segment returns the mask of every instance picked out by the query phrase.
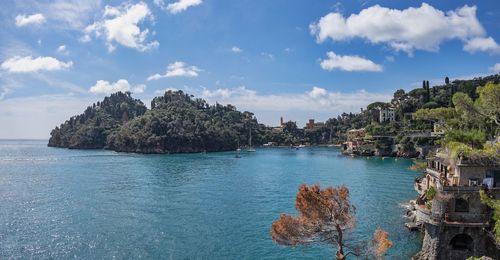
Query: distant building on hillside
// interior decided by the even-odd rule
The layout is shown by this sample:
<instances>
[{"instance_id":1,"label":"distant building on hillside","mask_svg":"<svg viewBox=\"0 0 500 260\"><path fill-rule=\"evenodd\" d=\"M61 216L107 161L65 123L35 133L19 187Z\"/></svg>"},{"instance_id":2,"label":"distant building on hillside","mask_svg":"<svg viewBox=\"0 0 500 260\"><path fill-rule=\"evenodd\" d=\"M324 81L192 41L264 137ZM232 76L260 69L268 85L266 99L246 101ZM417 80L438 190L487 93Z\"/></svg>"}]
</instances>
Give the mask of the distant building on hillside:
<instances>
[{"instance_id":1,"label":"distant building on hillside","mask_svg":"<svg viewBox=\"0 0 500 260\"><path fill-rule=\"evenodd\" d=\"M372 150L369 144L364 140L366 135L366 132L364 128L360 129L352 129L348 131L347 130L346 136L347 140L343 144L342 149L344 154L355 155L372 155L371 150L372 152Z\"/></svg>"},{"instance_id":2,"label":"distant building on hillside","mask_svg":"<svg viewBox=\"0 0 500 260\"><path fill-rule=\"evenodd\" d=\"M280 119L280 123L278 127L274 127L270 130L272 130L272 132L278 133L282 133L284 128L285 124L283 117L281 115Z\"/></svg>"},{"instance_id":3,"label":"distant building on hillside","mask_svg":"<svg viewBox=\"0 0 500 260\"><path fill-rule=\"evenodd\" d=\"M393 108L383 108L379 107L378 109L379 115L379 122L382 123L388 121L386 122L391 122L395 121L395 112Z\"/></svg>"},{"instance_id":4,"label":"distant building on hillside","mask_svg":"<svg viewBox=\"0 0 500 260\"><path fill-rule=\"evenodd\" d=\"M309 129L310 130L326 126L324 122L315 122L315 120L313 119L309 119L309 121L310 122L306 123L305 129Z\"/></svg>"}]
</instances>

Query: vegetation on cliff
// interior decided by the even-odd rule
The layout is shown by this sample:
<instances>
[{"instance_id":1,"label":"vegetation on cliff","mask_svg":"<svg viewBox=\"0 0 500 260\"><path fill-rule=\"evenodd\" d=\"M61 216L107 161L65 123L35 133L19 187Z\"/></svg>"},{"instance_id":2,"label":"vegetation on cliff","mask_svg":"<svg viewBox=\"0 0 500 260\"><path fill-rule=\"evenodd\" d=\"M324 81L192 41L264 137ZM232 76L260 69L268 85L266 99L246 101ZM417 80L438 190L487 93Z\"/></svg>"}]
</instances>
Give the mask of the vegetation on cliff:
<instances>
[{"instance_id":1,"label":"vegetation on cliff","mask_svg":"<svg viewBox=\"0 0 500 260\"><path fill-rule=\"evenodd\" d=\"M87 107L84 113L72 117L59 126L52 130L48 145L55 147L61 147L82 149L99 148L104 148L107 144L107 139L109 135L116 131L125 123L129 120L142 115L146 112L147 108L140 100L131 98L130 92L123 93L119 92L110 95L100 102L95 103L91 106Z\"/></svg>"},{"instance_id":2,"label":"vegetation on cliff","mask_svg":"<svg viewBox=\"0 0 500 260\"><path fill-rule=\"evenodd\" d=\"M407 93L401 89L395 92L390 102L377 102L370 104L360 113L345 113L329 119L323 124L313 129L303 129L291 121L284 123L280 131L259 124L251 112L241 112L231 105L224 106L219 104L210 105L201 99L196 99L180 91L169 91L152 101L149 111L140 100L131 98L130 93L116 93L87 108L83 114L72 117L60 126L52 130L49 146L76 148L106 148L122 151L153 153L216 151L230 150L248 144L249 128L252 132L252 144L259 145L270 142L279 145L284 145L342 143L346 138L346 133L349 129L364 128L377 149L389 149L393 144L397 144L401 154L416 154L415 146L436 145L436 138L420 136L409 137L408 133L432 129L433 125L439 125L446 133L446 142L468 140L465 144L480 146L497 132L500 119L498 86L500 74L486 77L464 80L446 81L445 85L430 87L428 81L424 81L423 86ZM379 108L393 107L397 121L389 122L379 122Z\"/></svg>"},{"instance_id":3,"label":"vegetation on cliff","mask_svg":"<svg viewBox=\"0 0 500 260\"><path fill-rule=\"evenodd\" d=\"M476 99L474 100L467 94L460 92L455 93L452 99L454 108L445 108L421 109L414 113L414 117L423 120L433 120L440 123L445 135L441 143L448 153L452 160L461 160L465 162L483 165L488 164L500 164L500 144L494 141L487 143L487 140L493 140L498 137L500 130L500 85L490 82L476 89Z\"/></svg>"},{"instance_id":4,"label":"vegetation on cliff","mask_svg":"<svg viewBox=\"0 0 500 260\"><path fill-rule=\"evenodd\" d=\"M500 247L500 200L497 200L491 197L490 196L485 190L481 190L480 193L480 197L482 202L493 210L492 220L494 221L493 236L495 240L496 245Z\"/></svg>"},{"instance_id":5,"label":"vegetation on cliff","mask_svg":"<svg viewBox=\"0 0 500 260\"><path fill-rule=\"evenodd\" d=\"M200 98L195 99L181 91L167 91L164 96L154 98L151 104L151 109L141 116L131 120L109 136L108 141L109 148L118 151L149 153L169 153L235 150L239 144L245 144L250 131L256 129L258 124L252 113L248 112L241 112L231 105L224 106L219 104L210 105Z\"/></svg>"},{"instance_id":6,"label":"vegetation on cliff","mask_svg":"<svg viewBox=\"0 0 500 260\"><path fill-rule=\"evenodd\" d=\"M167 91L163 96L154 98L151 103L151 107L149 111L140 100L131 98L130 93L118 92L87 108L83 114L72 117L60 126L52 130L48 146L75 148L105 148L120 151L146 153L169 153L235 150L240 143L246 145L250 129L255 132L257 142L261 141L259 129L264 126L259 126L252 113L238 111L234 106L210 105L201 99L196 99L180 91Z\"/></svg>"}]
</instances>

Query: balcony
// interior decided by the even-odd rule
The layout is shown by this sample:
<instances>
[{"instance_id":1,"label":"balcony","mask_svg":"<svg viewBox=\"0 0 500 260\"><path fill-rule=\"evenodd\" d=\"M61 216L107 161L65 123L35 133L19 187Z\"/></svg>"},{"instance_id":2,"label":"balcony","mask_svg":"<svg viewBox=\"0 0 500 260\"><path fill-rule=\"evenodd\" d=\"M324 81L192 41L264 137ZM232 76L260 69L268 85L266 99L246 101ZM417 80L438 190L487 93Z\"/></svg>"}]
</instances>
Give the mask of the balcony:
<instances>
[{"instance_id":1,"label":"balcony","mask_svg":"<svg viewBox=\"0 0 500 260\"><path fill-rule=\"evenodd\" d=\"M444 174L434 169L430 168L426 168L426 173L427 173L438 179L441 179L441 175Z\"/></svg>"},{"instance_id":2,"label":"balcony","mask_svg":"<svg viewBox=\"0 0 500 260\"><path fill-rule=\"evenodd\" d=\"M475 213L459 212L454 212L452 213L445 213L445 222L452 223L487 223L491 219L491 215L489 214L479 214Z\"/></svg>"}]
</instances>

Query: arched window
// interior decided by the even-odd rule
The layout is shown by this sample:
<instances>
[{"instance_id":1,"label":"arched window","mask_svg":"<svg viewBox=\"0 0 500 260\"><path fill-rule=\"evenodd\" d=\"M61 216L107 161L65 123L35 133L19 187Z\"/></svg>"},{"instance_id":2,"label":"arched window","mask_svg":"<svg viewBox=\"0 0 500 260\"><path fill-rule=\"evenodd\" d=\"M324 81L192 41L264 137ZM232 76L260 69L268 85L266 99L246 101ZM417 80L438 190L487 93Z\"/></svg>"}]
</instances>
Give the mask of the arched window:
<instances>
[{"instance_id":1,"label":"arched window","mask_svg":"<svg viewBox=\"0 0 500 260\"><path fill-rule=\"evenodd\" d=\"M459 234L455 236L454 236L451 241L450 244L453 250L459 250L468 251L472 251L473 249L473 240L469 235L465 234Z\"/></svg>"},{"instance_id":2,"label":"arched window","mask_svg":"<svg viewBox=\"0 0 500 260\"><path fill-rule=\"evenodd\" d=\"M457 198L456 200L455 198L455 212L468 212L469 210L469 206L467 200L461 198Z\"/></svg>"}]
</instances>

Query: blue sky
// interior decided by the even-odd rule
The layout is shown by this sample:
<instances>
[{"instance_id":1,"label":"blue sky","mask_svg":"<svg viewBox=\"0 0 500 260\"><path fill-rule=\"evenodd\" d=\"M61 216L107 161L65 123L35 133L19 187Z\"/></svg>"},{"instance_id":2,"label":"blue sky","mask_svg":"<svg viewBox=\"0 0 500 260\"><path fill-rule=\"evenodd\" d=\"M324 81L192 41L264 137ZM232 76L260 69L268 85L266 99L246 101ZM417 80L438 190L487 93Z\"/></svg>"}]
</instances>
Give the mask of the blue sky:
<instances>
[{"instance_id":1,"label":"blue sky","mask_svg":"<svg viewBox=\"0 0 500 260\"><path fill-rule=\"evenodd\" d=\"M355 112L371 102L388 100L396 89L403 88L408 90L418 86L423 79L440 84L446 75L453 79L500 73L500 4L496 1L366 1L356 0L336 1L240 0L234 1L206 0L100 1L2 1L0 11L0 138L48 138L51 129L71 116L82 112L86 106L117 90L129 90L146 103L166 89L180 89L210 102L231 103L240 109L254 112L260 122L276 126L281 115L302 125L309 118L324 120L344 112Z\"/></svg>"}]
</instances>

